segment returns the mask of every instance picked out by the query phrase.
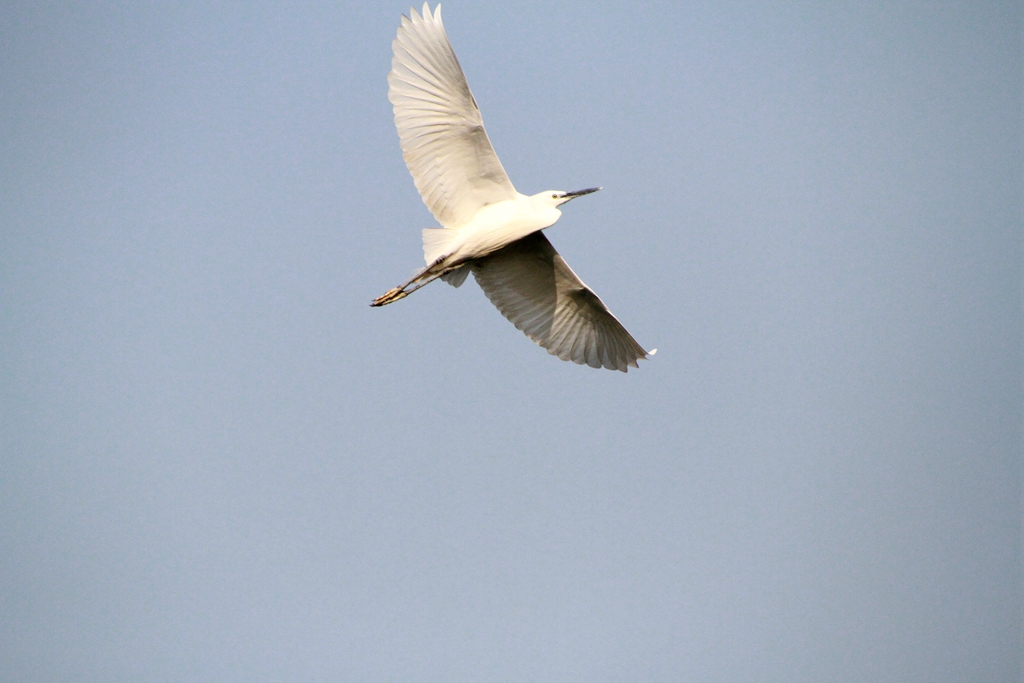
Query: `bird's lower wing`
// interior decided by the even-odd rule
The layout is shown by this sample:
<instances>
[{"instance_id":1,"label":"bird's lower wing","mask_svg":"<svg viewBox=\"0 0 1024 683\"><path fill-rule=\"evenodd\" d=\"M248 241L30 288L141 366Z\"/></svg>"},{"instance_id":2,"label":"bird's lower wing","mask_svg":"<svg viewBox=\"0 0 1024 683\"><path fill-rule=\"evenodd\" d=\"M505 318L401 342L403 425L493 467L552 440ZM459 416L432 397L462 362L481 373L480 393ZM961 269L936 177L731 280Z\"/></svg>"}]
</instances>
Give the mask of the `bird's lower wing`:
<instances>
[{"instance_id":1,"label":"bird's lower wing","mask_svg":"<svg viewBox=\"0 0 1024 683\"><path fill-rule=\"evenodd\" d=\"M648 354L631 336L596 295L574 273L542 233L538 231L472 263L473 274L488 298L515 326L553 355L567 361L626 372L628 366L637 367L637 360L646 358Z\"/></svg>"}]
</instances>

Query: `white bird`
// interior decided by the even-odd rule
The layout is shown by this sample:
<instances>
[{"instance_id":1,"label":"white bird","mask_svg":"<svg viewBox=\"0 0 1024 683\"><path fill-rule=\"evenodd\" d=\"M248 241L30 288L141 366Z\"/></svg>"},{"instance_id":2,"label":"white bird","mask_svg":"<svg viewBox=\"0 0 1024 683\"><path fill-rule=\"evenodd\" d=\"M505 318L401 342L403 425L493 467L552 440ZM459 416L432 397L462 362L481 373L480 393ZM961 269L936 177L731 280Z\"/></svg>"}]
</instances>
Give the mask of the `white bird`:
<instances>
[{"instance_id":1,"label":"white bird","mask_svg":"<svg viewBox=\"0 0 1024 683\"><path fill-rule=\"evenodd\" d=\"M439 277L458 288L471 271L488 298L517 328L561 360L624 371L649 355L631 336L596 295L575 274L541 232L560 218L559 205L602 188L592 188L571 192L549 190L528 197L516 191L496 155L484 129L481 114L445 32L439 4L432 15L426 2L421 15L411 10L411 18L404 16L393 45L392 69L389 75L389 94L405 160L423 201L443 228L423 229L423 247L426 266L407 282L372 301L372 307L395 302Z\"/></svg>"}]
</instances>

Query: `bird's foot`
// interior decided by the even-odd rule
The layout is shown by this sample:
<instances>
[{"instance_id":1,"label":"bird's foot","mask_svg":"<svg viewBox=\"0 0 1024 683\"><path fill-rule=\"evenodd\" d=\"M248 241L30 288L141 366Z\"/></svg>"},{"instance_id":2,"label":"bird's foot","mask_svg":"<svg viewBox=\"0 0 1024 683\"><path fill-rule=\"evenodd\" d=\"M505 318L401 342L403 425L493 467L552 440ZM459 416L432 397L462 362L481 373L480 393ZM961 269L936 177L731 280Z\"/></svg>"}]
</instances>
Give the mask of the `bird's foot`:
<instances>
[{"instance_id":1,"label":"bird's foot","mask_svg":"<svg viewBox=\"0 0 1024 683\"><path fill-rule=\"evenodd\" d=\"M402 288L396 287L377 298L372 301L370 305L373 307L383 306L394 302L406 297L409 293Z\"/></svg>"}]
</instances>

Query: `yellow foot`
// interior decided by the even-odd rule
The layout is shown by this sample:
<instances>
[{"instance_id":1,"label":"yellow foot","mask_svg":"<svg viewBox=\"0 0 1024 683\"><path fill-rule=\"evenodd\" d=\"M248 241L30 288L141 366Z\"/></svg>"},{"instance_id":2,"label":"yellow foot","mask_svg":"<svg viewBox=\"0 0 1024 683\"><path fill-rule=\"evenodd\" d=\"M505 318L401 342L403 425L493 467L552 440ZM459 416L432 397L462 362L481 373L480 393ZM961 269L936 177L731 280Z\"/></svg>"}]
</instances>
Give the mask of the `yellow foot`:
<instances>
[{"instance_id":1,"label":"yellow foot","mask_svg":"<svg viewBox=\"0 0 1024 683\"><path fill-rule=\"evenodd\" d=\"M373 307L383 306L395 302L409 295L408 293L401 288L395 287L384 294L372 301L370 305Z\"/></svg>"}]
</instances>

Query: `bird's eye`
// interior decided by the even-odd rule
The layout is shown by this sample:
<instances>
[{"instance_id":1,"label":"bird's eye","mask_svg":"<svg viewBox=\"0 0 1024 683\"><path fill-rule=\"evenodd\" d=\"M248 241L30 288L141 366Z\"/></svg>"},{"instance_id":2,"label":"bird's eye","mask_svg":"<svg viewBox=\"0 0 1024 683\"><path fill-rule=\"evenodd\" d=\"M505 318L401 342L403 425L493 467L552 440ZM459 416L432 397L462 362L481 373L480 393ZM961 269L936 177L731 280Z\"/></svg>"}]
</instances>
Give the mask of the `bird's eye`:
<instances>
[{"instance_id":1,"label":"bird's eye","mask_svg":"<svg viewBox=\"0 0 1024 683\"><path fill-rule=\"evenodd\" d=\"M552 194L552 198L555 199L559 198L558 197L558 195L556 194Z\"/></svg>"}]
</instances>

